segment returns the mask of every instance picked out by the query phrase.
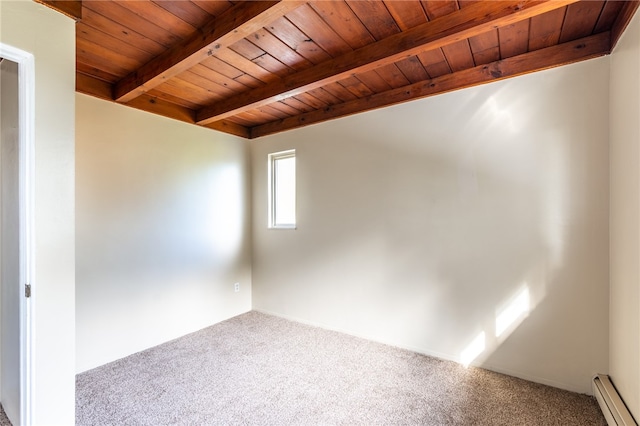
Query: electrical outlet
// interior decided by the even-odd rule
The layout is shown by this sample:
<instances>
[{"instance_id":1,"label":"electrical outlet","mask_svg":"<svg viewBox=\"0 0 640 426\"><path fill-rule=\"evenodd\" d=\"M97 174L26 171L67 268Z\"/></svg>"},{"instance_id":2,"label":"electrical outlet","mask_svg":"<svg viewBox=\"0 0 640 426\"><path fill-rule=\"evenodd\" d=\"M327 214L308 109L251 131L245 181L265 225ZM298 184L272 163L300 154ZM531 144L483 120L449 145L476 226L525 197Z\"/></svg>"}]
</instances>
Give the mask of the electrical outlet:
<instances>
[{"instance_id":1,"label":"electrical outlet","mask_svg":"<svg viewBox=\"0 0 640 426\"><path fill-rule=\"evenodd\" d=\"M240 290L240 283L235 283L234 286L234 290L235 292L239 292Z\"/></svg>"}]
</instances>

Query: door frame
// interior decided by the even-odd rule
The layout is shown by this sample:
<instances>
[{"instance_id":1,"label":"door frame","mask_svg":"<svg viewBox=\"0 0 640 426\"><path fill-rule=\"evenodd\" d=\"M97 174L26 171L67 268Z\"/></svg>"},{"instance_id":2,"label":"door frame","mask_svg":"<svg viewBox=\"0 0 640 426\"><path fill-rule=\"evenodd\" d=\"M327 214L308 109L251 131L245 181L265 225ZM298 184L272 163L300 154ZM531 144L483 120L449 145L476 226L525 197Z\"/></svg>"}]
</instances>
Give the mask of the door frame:
<instances>
[{"instance_id":1,"label":"door frame","mask_svg":"<svg viewBox=\"0 0 640 426\"><path fill-rule=\"evenodd\" d=\"M20 292L24 296L20 298L19 314L20 320L20 414L22 425L30 426L33 422L34 404L33 398L35 367L34 357L35 351L34 345L35 299L36 295L35 264L34 211L35 153L35 62L32 54L0 42L0 57L18 63L19 165L19 224ZM29 283L31 291L30 298L24 294Z\"/></svg>"}]
</instances>

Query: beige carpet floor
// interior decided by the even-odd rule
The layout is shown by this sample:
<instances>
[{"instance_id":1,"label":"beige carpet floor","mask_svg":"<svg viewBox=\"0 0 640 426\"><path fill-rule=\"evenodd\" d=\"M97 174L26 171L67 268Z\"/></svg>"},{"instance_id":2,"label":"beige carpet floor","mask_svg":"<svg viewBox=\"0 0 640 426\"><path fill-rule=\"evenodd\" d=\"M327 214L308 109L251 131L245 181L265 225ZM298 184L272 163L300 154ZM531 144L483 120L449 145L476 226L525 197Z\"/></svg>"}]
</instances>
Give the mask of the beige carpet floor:
<instances>
[{"instance_id":1,"label":"beige carpet floor","mask_svg":"<svg viewBox=\"0 0 640 426\"><path fill-rule=\"evenodd\" d=\"M78 375L76 412L78 425L446 425L606 425L594 398L475 368L465 368L455 363L254 312L250 312L181 338Z\"/></svg>"},{"instance_id":2,"label":"beige carpet floor","mask_svg":"<svg viewBox=\"0 0 640 426\"><path fill-rule=\"evenodd\" d=\"M0 426L12 426L2 406L0 404Z\"/></svg>"}]
</instances>

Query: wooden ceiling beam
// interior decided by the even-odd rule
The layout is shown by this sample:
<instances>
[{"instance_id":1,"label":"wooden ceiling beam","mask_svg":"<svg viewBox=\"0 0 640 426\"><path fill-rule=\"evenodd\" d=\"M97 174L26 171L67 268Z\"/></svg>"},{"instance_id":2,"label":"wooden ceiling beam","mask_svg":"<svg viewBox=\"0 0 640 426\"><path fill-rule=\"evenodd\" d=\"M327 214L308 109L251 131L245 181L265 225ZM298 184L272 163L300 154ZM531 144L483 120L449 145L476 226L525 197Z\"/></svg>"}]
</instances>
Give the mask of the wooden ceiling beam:
<instances>
[{"instance_id":1,"label":"wooden ceiling beam","mask_svg":"<svg viewBox=\"0 0 640 426\"><path fill-rule=\"evenodd\" d=\"M534 72L604 55L610 53L611 33L605 32L596 35L535 51L450 74L347 102L330 106L325 108L250 128L251 138L256 138L362 112L448 92Z\"/></svg>"},{"instance_id":2,"label":"wooden ceiling beam","mask_svg":"<svg viewBox=\"0 0 640 426\"><path fill-rule=\"evenodd\" d=\"M628 25L640 5L639 0L625 1L622 9L614 23L611 32L612 32L611 51L615 47L622 34Z\"/></svg>"},{"instance_id":3,"label":"wooden ceiling beam","mask_svg":"<svg viewBox=\"0 0 640 426\"><path fill-rule=\"evenodd\" d=\"M195 124L195 111L190 109L147 94L144 94L124 104L124 105L155 114L185 122L191 124ZM77 92L113 102L113 95L112 97L113 86L107 82L98 79L76 71L76 90ZM205 127L248 139L250 135L248 128L226 120L222 120L203 127Z\"/></svg>"},{"instance_id":4,"label":"wooden ceiling beam","mask_svg":"<svg viewBox=\"0 0 640 426\"><path fill-rule=\"evenodd\" d=\"M490 30L517 22L573 3L578 0L559 0L545 1L522 0L518 1L482 1L471 4L462 9L386 38L289 76L283 79L254 90L245 92L197 111L196 119L199 124L206 124L314 89L345 78L357 73L363 73L425 51L439 48L483 33Z\"/></svg>"},{"instance_id":5,"label":"wooden ceiling beam","mask_svg":"<svg viewBox=\"0 0 640 426\"><path fill-rule=\"evenodd\" d=\"M185 122L190 124L194 124L194 111L188 108L147 94L143 94L124 104L124 105L155 114L174 119Z\"/></svg>"},{"instance_id":6,"label":"wooden ceiling beam","mask_svg":"<svg viewBox=\"0 0 640 426\"><path fill-rule=\"evenodd\" d=\"M155 58L117 83L114 89L114 96L116 101L126 103L196 65L208 57L262 28L300 5L299 1L284 0L280 1L254 1L240 2L222 14L184 42L174 46L170 49Z\"/></svg>"},{"instance_id":7,"label":"wooden ceiling beam","mask_svg":"<svg viewBox=\"0 0 640 426\"><path fill-rule=\"evenodd\" d=\"M76 90L77 92L96 97L101 99L113 101L112 92L112 85L107 82L80 72L76 71Z\"/></svg>"},{"instance_id":8,"label":"wooden ceiling beam","mask_svg":"<svg viewBox=\"0 0 640 426\"><path fill-rule=\"evenodd\" d=\"M189 123L195 124L195 111L185 107L154 97L145 94L132 100L124 104L132 107ZM88 95L113 102L113 86L109 83L99 79L87 75L80 72L76 72L76 92Z\"/></svg>"},{"instance_id":9,"label":"wooden ceiling beam","mask_svg":"<svg viewBox=\"0 0 640 426\"><path fill-rule=\"evenodd\" d=\"M203 126L204 127L223 132L229 134L241 137L246 139L250 139L250 129L246 127L236 123L226 120L222 120L217 122L216 122Z\"/></svg>"},{"instance_id":10,"label":"wooden ceiling beam","mask_svg":"<svg viewBox=\"0 0 640 426\"><path fill-rule=\"evenodd\" d=\"M67 0L69 1L61 0L33 0L37 3L40 3L65 15L77 21L82 20L82 0Z\"/></svg>"}]
</instances>

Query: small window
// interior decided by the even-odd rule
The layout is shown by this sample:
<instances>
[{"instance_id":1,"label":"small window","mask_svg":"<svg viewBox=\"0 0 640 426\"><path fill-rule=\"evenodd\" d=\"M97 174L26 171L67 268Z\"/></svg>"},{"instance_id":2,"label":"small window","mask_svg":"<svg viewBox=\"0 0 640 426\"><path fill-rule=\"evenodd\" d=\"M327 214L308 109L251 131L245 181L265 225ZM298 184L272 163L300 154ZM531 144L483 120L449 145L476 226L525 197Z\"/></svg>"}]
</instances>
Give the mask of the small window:
<instances>
[{"instance_id":1,"label":"small window","mask_svg":"<svg viewBox=\"0 0 640 426\"><path fill-rule=\"evenodd\" d=\"M281 152L269 154L269 219L269 228L295 229L296 225L296 165L295 150L290 150Z\"/></svg>"}]
</instances>

